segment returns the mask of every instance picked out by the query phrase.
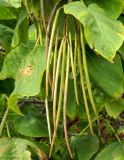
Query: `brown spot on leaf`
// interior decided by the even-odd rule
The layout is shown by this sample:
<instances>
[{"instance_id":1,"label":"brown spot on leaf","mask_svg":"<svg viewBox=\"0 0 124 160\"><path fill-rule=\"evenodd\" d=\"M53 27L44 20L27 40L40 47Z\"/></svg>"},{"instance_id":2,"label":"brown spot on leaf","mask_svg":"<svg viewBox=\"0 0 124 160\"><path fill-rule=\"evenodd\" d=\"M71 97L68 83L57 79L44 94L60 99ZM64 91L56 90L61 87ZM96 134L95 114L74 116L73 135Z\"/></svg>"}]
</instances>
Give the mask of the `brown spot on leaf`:
<instances>
[{"instance_id":1,"label":"brown spot on leaf","mask_svg":"<svg viewBox=\"0 0 124 160\"><path fill-rule=\"evenodd\" d=\"M23 69L22 70L21 72L23 76L24 75L30 76L32 73L32 66L30 64L29 66Z\"/></svg>"}]
</instances>

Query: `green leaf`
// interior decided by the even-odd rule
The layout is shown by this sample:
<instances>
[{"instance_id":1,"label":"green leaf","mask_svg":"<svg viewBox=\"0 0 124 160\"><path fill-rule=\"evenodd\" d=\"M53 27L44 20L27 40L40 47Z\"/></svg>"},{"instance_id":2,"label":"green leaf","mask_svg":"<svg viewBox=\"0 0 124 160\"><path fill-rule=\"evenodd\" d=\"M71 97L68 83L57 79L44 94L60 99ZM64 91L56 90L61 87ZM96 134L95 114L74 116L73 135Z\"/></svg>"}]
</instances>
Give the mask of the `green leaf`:
<instances>
[{"instance_id":1,"label":"green leaf","mask_svg":"<svg viewBox=\"0 0 124 160\"><path fill-rule=\"evenodd\" d=\"M26 115L22 116L19 116L15 119L13 123L14 123L14 126L17 131L18 132L23 135L31 137L48 137L48 133L47 124L46 117L45 117L41 114L39 109L36 109L36 106L33 107L29 106L25 106L26 109L28 109L28 112L26 113L25 114L23 110L22 112Z\"/></svg>"},{"instance_id":2,"label":"green leaf","mask_svg":"<svg viewBox=\"0 0 124 160\"><path fill-rule=\"evenodd\" d=\"M4 25L0 24L0 45L7 51L11 50L10 49L11 42L13 33L13 30L10 28Z\"/></svg>"},{"instance_id":3,"label":"green leaf","mask_svg":"<svg viewBox=\"0 0 124 160\"><path fill-rule=\"evenodd\" d=\"M124 143L115 142L113 143L112 143L109 145L99 153L95 159L96 160L123 160L124 158Z\"/></svg>"},{"instance_id":4,"label":"green leaf","mask_svg":"<svg viewBox=\"0 0 124 160\"><path fill-rule=\"evenodd\" d=\"M108 16L113 19L117 19L120 15L124 7L124 1L122 0L103 0L105 1L101 0L84 0L85 3L89 5L89 4L94 3L98 4L99 6L99 7L103 8Z\"/></svg>"},{"instance_id":5,"label":"green leaf","mask_svg":"<svg viewBox=\"0 0 124 160\"><path fill-rule=\"evenodd\" d=\"M117 98L122 96L123 92L123 70L120 58L118 55L115 57L114 62L113 64L107 61L101 57L96 55L92 53L90 53L87 58L88 66L88 70L91 77L94 81L96 85L102 89L102 91L103 91L109 95L109 96Z\"/></svg>"},{"instance_id":6,"label":"green leaf","mask_svg":"<svg viewBox=\"0 0 124 160\"><path fill-rule=\"evenodd\" d=\"M124 99L120 98L119 99L107 102L105 105L106 110L109 115L110 116L114 118L117 118L118 115L119 117L119 115L123 110L124 112Z\"/></svg>"},{"instance_id":7,"label":"green leaf","mask_svg":"<svg viewBox=\"0 0 124 160\"><path fill-rule=\"evenodd\" d=\"M28 14L25 8L23 8L20 12L17 22L14 33L12 40L12 43L11 45L14 49L19 43L23 43L27 42L28 38L28 16L27 18Z\"/></svg>"},{"instance_id":8,"label":"green leaf","mask_svg":"<svg viewBox=\"0 0 124 160\"><path fill-rule=\"evenodd\" d=\"M85 136L79 136L75 137L73 141L72 142L73 149L75 154L75 159L78 160L88 160L98 151L99 147L99 143L98 138L94 135L87 135Z\"/></svg>"},{"instance_id":9,"label":"green leaf","mask_svg":"<svg viewBox=\"0 0 124 160\"><path fill-rule=\"evenodd\" d=\"M5 5L0 5L0 20L5 20L12 19L16 19L16 17L12 10L12 8L4 6Z\"/></svg>"},{"instance_id":10,"label":"green leaf","mask_svg":"<svg viewBox=\"0 0 124 160\"><path fill-rule=\"evenodd\" d=\"M11 94L9 98L8 97L8 102L7 102L9 109L13 110L14 112L20 115L24 115L20 112L19 108L18 103L17 97L19 96L16 94Z\"/></svg>"},{"instance_id":11,"label":"green leaf","mask_svg":"<svg viewBox=\"0 0 124 160\"><path fill-rule=\"evenodd\" d=\"M0 159L3 160L8 160L6 159L13 160L31 160L31 154L27 149L27 147L26 140L13 138L12 139L10 138L1 138L0 141L0 151L1 149L0 155Z\"/></svg>"},{"instance_id":12,"label":"green leaf","mask_svg":"<svg viewBox=\"0 0 124 160\"><path fill-rule=\"evenodd\" d=\"M0 5L4 5L17 8L21 7L21 0L0 0Z\"/></svg>"},{"instance_id":13,"label":"green leaf","mask_svg":"<svg viewBox=\"0 0 124 160\"><path fill-rule=\"evenodd\" d=\"M0 79L2 80L7 78L14 78L15 80L15 86L14 93L19 95L23 97L26 96L34 96L40 93L40 87L44 71L45 71L46 64L45 63L45 48L40 46L35 47L37 48L32 49L27 46L23 44L21 44L21 45L14 49L6 56L2 70L0 74Z\"/></svg>"},{"instance_id":14,"label":"green leaf","mask_svg":"<svg viewBox=\"0 0 124 160\"><path fill-rule=\"evenodd\" d=\"M33 148L38 155L40 159L46 159L46 155L34 144L30 141L26 140L27 139L13 138L4 137L0 139L0 159L3 160L29 160L33 159L31 157L31 152L26 148L29 146Z\"/></svg>"},{"instance_id":15,"label":"green leaf","mask_svg":"<svg viewBox=\"0 0 124 160\"><path fill-rule=\"evenodd\" d=\"M85 37L91 49L92 49L97 53L104 57L105 58L110 61L112 61L116 54L116 51L119 49L123 42L124 38L124 27L121 23L121 22L109 19L103 9L101 8L96 4L92 4L87 7L83 2L76 1L78 2L73 2L66 5L64 5L64 10L66 14L70 14L72 15L82 23L84 27L84 31Z\"/></svg>"}]
</instances>

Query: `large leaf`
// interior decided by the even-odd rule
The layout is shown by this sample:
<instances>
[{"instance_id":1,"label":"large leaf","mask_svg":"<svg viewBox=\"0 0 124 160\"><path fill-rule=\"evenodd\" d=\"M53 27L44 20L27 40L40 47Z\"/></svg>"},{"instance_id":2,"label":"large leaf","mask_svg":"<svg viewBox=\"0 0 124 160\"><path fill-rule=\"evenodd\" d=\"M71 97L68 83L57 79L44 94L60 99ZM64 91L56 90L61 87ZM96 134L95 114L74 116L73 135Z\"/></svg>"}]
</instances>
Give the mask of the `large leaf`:
<instances>
[{"instance_id":1,"label":"large leaf","mask_svg":"<svg viewBox=\"0 0 124 160\"><path fill-rule=\"evenodd\" d=\"M104 59L103 58L92 53L88 54L88 60L87 58L88 63L88 67L89 73L91 77L94 81L96 85L100 87L103 91L109 95L109 96L117 98L122 96L123 92L123 70L120 58L118 55L115 57L114 62L113 64Z\"/></svg>"},{"instance_id":2,"label":"large leaf","mask_svg":"<svg viewBox=\"0 0 124 160\"><path fill-rule=\"evenodd\" d=\"M116 118L118 117L116 116L120 116L119 115L123 110L124 112L124 99L120 98L119 99L107 102L105 105L106 110L109 115L110 116Z\"/></svg>"},{"instance_id":3,"label":"large leaf","mask_svg":"<svg viewBox=\"0 0 124 160\"><path fill-rule=\"evenodd\" d=\"M4 5L17 8L20 7L21 7L21 0L0 0L0 5Z\"/></svg>"},{"instance_id":4,"label":"large leaf","mask_svg":"<svg viewBox=\"0 0 124 160\"><path fill-rule=\"evenodd\" d=\"M28 110L25 112L22 110L21 110L24 115L25 116L19 116L15 119L13 123L14 123L14 126L17 131L18 132L23 135L33 137L48 137L48 131L47 126L46 117L45 117L41 114L40 110L35 107L37 106L31 107L33 106L26 106L24 107Z\"/></svg>"},{"instance_id":5,"label":"large leaf","mask_svg":"<svg viewBox=\"0 0 124 160\"><path fill-rule=\"evenodd\" d=\"M23 97L24 96L33 96L37 95L40 91L40 87L42 79L43 74L45 70L45 60L44 47L38 46L36 48L32 49L23 44L20 45L20 46L14 49L9 53L5 59L4 64L2 70L0 74L0 79L2 80L7 78L14 78L15 80L15 86L14 93L15 93Z\"/></svg>"},{"instance_id":6,"label":"large leaf","mask_svg":"<svg viewBox=\"0 0 124 160\"><path fill-rule=\"evenodd\" d=\"M44 153L40 150L38 148L36 145L29 141L24 139L15 138L11 138L3 137L5 138L1 138L0 141L0 159L3 160L29 160L33 159L31 157L31 153L27 148L27 146L30 146L38 152L41 153L38 155L42 158L40 159L45 158L46 160L46 157Z\"/></svg>"},{"instance_id":7,"label":"large leaf","mask_svg":"<svg viewBox=\"0 0 124 160\"><path fill-rule=\"evenodd\" d=\"M116 54L116 51L119 49L123 42L124 36L124 28L122 24L117 21L114 21L108 18L106 14L103 9L102 9L96 4L92 4L87 7L83 2L78 2L80 1L76 2L73 2L66 5L64 5L64 10L66 14L70 14L72 15L82 23L84 27L84 31L85 37L91 49L98 53L108 60L111 61L112 61Z\"/></svg>"},{"instance_id":8,"label":"large leaf","mask_svg":"<svg viewBox=\"0 0 124 160\"><path fill-rule=\"evenodd\" d=\"M72 140L73 151L74 149L75 159L78 160L88 160L98 151L99 147L99 143L98 138L94 135L87 135L85 136L79 136L75 137L73 141Z\"/></svg>"},{"instance_id":9,"label":"large leaf","mask_svg":"<svg viewBox=\"0 0 124 160\"><path fill-rule=\"evenodd\" d=\"M10 28L1 24L0 25L0 44L7 52L10 48L11 43L13 32L14 31Z\"/></svg>"},{"instance_id":10,"label":"large leaf","mask_svg":"<svg viewBox=\"0 0 124 160\"><path fill-rule=\"evenodd\" d=\"M28 14L25 8L24 8L20 11L19 15L15 29L12 41L12 44L11 44L14 49L19 43L25 43L27 41L28 37L28 17L27 16Z\"/></svg>"},{"instance_id":11,"label":"large leaf","mask_svg":"<svg viewBox=\"0 0 124 160\"><path fill-rule=\"evenodd\" d=\"M124 1L122 0L103 0L105 1L101 0L84 0L85 3L89 5L89 4L93 3L97 3L100 7L104 9L108 16L113 19L117 19L121 13L124 7Z\"/></svg>"},{"instance_id":12,"label":"large leaf","mask_svg":"<svg viewBox=\"0 0 124 160\"><path fill-rule=\"evenodd\" d=\"M3 160L8 160L6 159L13 160L31 160L31 154L27 149L27 145L25 140L21 139L13 139L7 138L4 138L0 139L0 151L1 149L0 155L0 159Z\"/></svg>"},{"instance_id":13,"label":"large leaf","mask_svg":"<svg viewBox=\"0 0 124 160\"><path fill-rule=\"evenodd\" d=\"M101 151L95 159L96 160L123 160L124 158L124 143L123 143L116 142L112 143L106 147L106 148Z\"/></svg>"},{"instance_id":14,"label":"large leaf","mask_svg":"<svg viewBox=\"0 0 124 160\"><path fill-rule=\"evenodd\" d=\"M12 19L16 19L16 17L13 11L12 12L12 8L2 5L0 5L0 20L5 20Z\"/></svg>"}]
</instances>

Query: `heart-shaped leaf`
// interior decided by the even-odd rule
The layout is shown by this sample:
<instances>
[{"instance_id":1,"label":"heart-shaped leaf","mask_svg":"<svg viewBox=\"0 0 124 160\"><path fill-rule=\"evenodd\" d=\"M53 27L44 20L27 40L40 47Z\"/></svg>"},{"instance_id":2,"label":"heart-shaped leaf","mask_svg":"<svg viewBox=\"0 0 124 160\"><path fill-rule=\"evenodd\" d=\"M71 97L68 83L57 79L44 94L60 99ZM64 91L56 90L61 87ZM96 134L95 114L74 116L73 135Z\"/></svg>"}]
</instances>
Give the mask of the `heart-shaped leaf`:
<instances>
[{"instance_id":1,"label":"heart-shaped leaf","mask_svg":"<svg viewBox=\"0 0 124 160\"><path fill-rule=\"evenodd\" d=\"M120 98L119 99L111 101L106 103L105 106L106 110L109 115L110 116L114 118L118 118L117 117L123 110L124 112L124 99Z\"/></svg>"},{"instance_id":2,"label":"heart-shaped leaf","mask_svg":"<svg viewBox=\"0 0 124 160\"><path fill-rule=\"evenodd\" d=\"M48 137L48 131L46 117L45 117L41 114L39 109L36 108L36 106L32 107L33 106L25 106L26 110L27 108L26 114L25 112L21 110L24 115L25 116L18 116L13 122L14 126L17 131L18 132L23 135L31 137Z\"/></svg>"},{"instance_id":3,"label":"heart-shaped leaf","mask_svg":"<svg viewBox=\"0 0 124 160\"><path fill-rule=\"evenodd\" d=\"M78 2L73 2L66 5L64 5L64 10L66 14L70 14L72 15L82 23L84 27L84 31L85 37L91 49L92 49L96 52L101 55L105 58L110 61L112 61L116 54L116 51L119 49L123 42L124 38L124 26L119 22L114 20L114 21L108 17L107 16L104 10L98 6L99 5L93 3L87 7L83 2L76 1Z\"/></svg>"},{"instance_id":4,"label":"heart-shaped leaf","mask_svg":"<svg viewBox=\"0 0 124 160\"><path fill-rule=\"evenodd\" d=\"M94 135L88 135L84 136L79 136L75 137L73 141L72 142L72 147L74 151L75 155L75 159L78 160L88 160L98 151L99 147L99 143L98 138Z\"/></svg>"}]
</instances>

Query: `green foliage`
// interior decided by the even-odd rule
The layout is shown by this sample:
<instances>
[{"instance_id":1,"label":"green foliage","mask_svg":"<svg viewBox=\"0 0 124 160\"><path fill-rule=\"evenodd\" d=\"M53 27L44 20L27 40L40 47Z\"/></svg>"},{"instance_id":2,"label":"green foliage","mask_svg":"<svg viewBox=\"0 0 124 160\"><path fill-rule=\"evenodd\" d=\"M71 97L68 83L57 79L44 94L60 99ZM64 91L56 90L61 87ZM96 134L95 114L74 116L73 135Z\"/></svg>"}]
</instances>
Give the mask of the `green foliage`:
<instances>
[{"instance_id":1,"label":"green foliage","mask_svg":"<svg viewBox=\"0 0 124 160\"><path fill-rule=\"evenodd\" d=\"M13 123L16 130L18 132L23 135L31 137L48 137L47 123L45 117L46 116L43 116L38 108L35 107L37 106L31 107L33 106L26 106L25 110L27 111L23 111L24 109L22 111L24 115L25 116L20 116L16 117Z\"/></svg>"},{"instance_id":2,"label":"green foliage","mask_svg":"<svg viewBox=\"0 0 124 160\"><path fill-rule=\"evenodd\" d=\"M116 159L121 160L123 160L124 156L124 144L122 143L115 142L113 143L112 143L106 147L106 148L101 151L95 159L96 160L104 160L102 159L111 160L118 160Z\"/></svg>"},{"instance_id":3,"label":"green foliage","mask_svg":"<svg viewBox=\"0 0 124 160\"><path fill-rule=\"evenodd\" d=\"M0 0L0 159L5 160L61 160L124 160L124 146L123 142L124 134L124 44L124 16L123 12L124 8L124 4L123 0L85 0L81 1L69 0L42 0L38 1L32 0Z\"/></svg>"},{"instance_id":4,"label":"green foliage","mask_svg":"<svg viewBox=\"0 0 124 160\"><path fill-rule=\"evenodd\" d=\"M98 150L99 146L99 142L97 137L92 135L88 135L84 136L79 136L75 137L72 141L72 145L75 155L75 159L80 160L89 160Z\"/></svg>"},{"instance_id":5,"label":"green foliage","mask_svg":"<svg viewBox=\"0 0 124 160\"><path fill-rule=\"evenodd\" d=\"M66 14L70 14L74 16L76 18L83 24L84 28L85 37L91 49L92 49L97 53L101 55L105 58L110 61L112 61L115 56L117 50L119 49L123 42L124 36L124 29L122 25L122 24L117 21L114 21L108 18L103 10L95 4L94 3L89 5L88 8L84 3L78 2L73 2L64 6L64 10Z\"/></svg>"}]
</instances>

